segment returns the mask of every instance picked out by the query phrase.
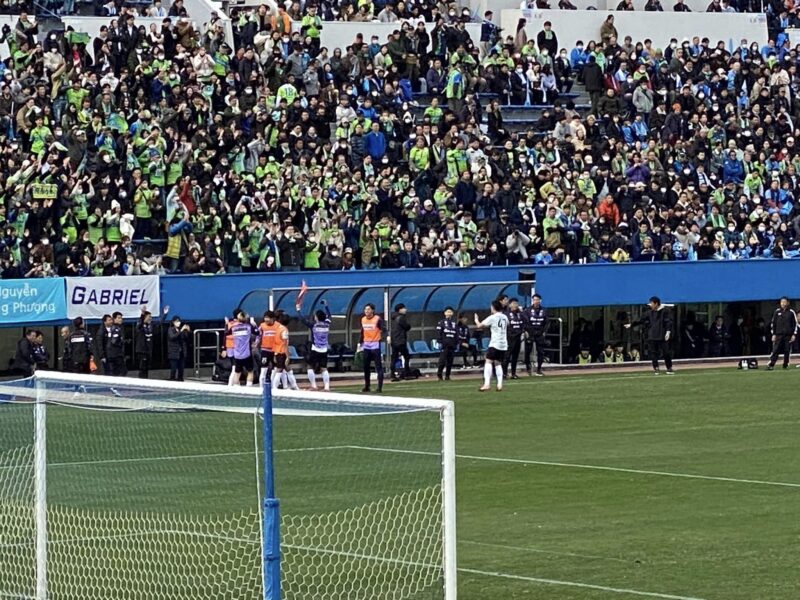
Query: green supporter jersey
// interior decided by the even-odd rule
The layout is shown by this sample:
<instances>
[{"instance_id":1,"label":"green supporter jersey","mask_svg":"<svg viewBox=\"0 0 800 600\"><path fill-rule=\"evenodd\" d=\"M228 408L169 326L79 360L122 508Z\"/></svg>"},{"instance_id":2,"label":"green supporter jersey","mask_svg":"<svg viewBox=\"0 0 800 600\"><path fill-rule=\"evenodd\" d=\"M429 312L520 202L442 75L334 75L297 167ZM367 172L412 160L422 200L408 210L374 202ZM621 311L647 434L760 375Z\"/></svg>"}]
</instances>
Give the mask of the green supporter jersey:
<instances>
[{"instance_id":1,"label":"green supporter jersey","mask_svg":"<svg viewBox=\"0 0 800 600\"><path fill-rule=\"evenodd\" d=\"M151 218L152 215L150 205L152 194L151 190L145 190L140 188L135 192L133 200L134 204L134 215L138 218Z\"/></svg>"},{"instance_id":2,"label":"green supporter jersey","mask_svg":"<svg viewBox=\"0 0 800 600\"><path fill-rule=\"evenodd\" d=\"M423 116L429 118L430 118L432 124L438 125L441 121L444 114L442 108L430 106L425 109Z\"/></svg>"},{"instance_id":3,"label":"green supporter jersey","mask_svg":"<svg viewBox=\"0 0 800 600\"><path fill-rule=\"evenodd\" d=\"M88 217L87 202L86 195L82 193L75 193L70 196L70 199L73 203L72 211L75 218L81 221L86 221Z\"/></svg>"},{"instance_id":4,"label":"green supporter jersey","mask_svg":"<svg viewBox=\"0 0 800 600\"><path fill-rule=\"evenodd\" d=\"M322 27L322 20L318 15L314 16L309 15L305 15L301 22L301 28L305 28L305 34L313 39L320 37L320 31Z\"/></svg>"},{"instance_id":5,"label":"green supporter jersey","mask_svg":"<svg viewBox=\"0 0 800 600\"><path fill-rule=\"evenodd\" d=\"M88 219L88 230L91 243L96 245L99 240L104 236L105 228L105 223L102 216L92 215Z\"/></svg>"},{"instance_id":6,"label":"green supporter jersey","mask_svg":"<svg viewBox=\"0 0 800 600\"><path fill-rule=\"evenodd\" d=\"M86 90L80 87L77 91L73 88L69 88L66 92L66 99L68 103L76 107L76 109L81 109L83 100L90 93Z\"/></svg>"}]
</instances>

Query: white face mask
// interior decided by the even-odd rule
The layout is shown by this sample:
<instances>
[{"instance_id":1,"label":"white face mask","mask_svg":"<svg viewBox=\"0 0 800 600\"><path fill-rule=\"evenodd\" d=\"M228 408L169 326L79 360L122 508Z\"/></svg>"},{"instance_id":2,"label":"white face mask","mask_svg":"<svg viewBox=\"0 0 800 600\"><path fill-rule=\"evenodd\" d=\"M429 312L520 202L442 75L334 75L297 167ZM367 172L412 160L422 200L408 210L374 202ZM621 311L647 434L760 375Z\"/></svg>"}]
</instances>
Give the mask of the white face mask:
<instances>
[{"instance_id":1,"label":"white face mask","mask_svg":"<svg viewBox=\"0 0 800 600\"><path fill-rule=\"evenodd\" d=\"M758 229L758 231L762 233L766 232L766 227L762 226L761 225Z\"/></svg>"}]
</instances>

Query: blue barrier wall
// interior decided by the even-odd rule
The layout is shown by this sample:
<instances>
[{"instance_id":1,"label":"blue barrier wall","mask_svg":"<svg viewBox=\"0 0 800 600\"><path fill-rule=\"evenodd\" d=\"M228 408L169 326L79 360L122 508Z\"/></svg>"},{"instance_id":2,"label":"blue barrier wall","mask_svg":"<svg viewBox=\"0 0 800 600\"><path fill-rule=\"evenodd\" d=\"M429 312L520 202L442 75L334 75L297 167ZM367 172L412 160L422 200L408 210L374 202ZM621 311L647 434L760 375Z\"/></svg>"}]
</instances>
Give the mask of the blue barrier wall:
<instances>
[{"instance_id":1,"label":"blue barrier wall","mask_svg":"<svg viewBox=\"0 0 800 600\"><path fill-rule=\"evenodd\" d=\"M244 296L253 290L275 288L299 288L302 279L310 287L350 286L359 287L403 286L413 284L473 283L518 280L520 270L536 273L536 290L543 295L546 305L553 308L566 307L638 304L646 302L651 295L659 295L663 301L673 303L750 301L775 299L783 295L800 299L800 260L753 260L747 261L662 263L604 264L537 267L495 267L464 269L422 269L418 270L276 273L211 276L166 276L161 279L162 305L167 304L185 320L194 321L220 319L238 305Z\"/></svg>"}]
</instances>

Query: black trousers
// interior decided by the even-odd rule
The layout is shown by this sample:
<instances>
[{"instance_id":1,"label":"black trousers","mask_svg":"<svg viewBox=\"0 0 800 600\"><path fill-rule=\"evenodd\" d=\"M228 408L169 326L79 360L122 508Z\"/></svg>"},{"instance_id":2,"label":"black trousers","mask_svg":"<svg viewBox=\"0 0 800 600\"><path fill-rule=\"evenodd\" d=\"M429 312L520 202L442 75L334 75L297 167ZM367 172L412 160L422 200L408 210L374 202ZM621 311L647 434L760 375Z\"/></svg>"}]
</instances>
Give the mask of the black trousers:
<instances>
[{"instance_id":1,"label":"black trousers","mask_svg":"<svg viewBox=\"0 0 800 600\"><path fill-rule=\"evenodd\" d=\"M138 373L138 377L144 379L149 378L150 358L149 354L143 353L137 353L137 359L139 372Z\"/></svg>"},{"instance_id":2,"label":"black trousers","mask_svg":"<svg viewBox=\"0 0 800 600\"><path fill-rule=\"evenodd\" d=\"M184 367L185 359L183 357L175 359L169 358L170 368L170 381L184 381Z\"/></svg>"},{"instance_id":3,"label":"black trousers","mask_svg":"<svg viewBox=\"0 0 800 600\"><path fill-rule=\"evenodd\" d=\"M478 360L478 352L477 345L470 346L468 342L462 342L459 347L458 352L463 358L463 366L466 367L468 366L468 357L472 354L472 359L473 365L477 364Z\"/></svg>"},{"instance_id":4,"label":"black trousers","mask_svg":"<svg viewBox=\"0 0 800 600\"><path fill-rule=\"evenodd\" d=\"M659 360L662 356L667 370L672 370L672 358L668 342L661 340L649 340L648 343L653 369L658 371L659 365Z\"/></svg>"},{"instance_id":5,"label":"black trousers","mask_svg":"<svg viewBox=\"0 0 800 600\"><path fill-rule=\"evenodd\" d=\"M407 344L398 345L392 344L391 365L392 375L396 377L399 370L395 367L398 361L402 356L404 366L403 371L406 376L410 373L410 357Z\"/></svg>"},{"instance_id":6,"label":"black trousers","mask_svg":"<svg viewBox=\"0 0 800 600\"><path fill-rule=\"evenodd\" d=\"M769 366L772 367L776 364L779 354L783 353L783 366L787 367L789 364L791 348L791 335L777 335L776 339L773 343L772 353L769 362Z\"/></svg>"},{"instance_id":7,"label":"black trousers","mask_svg":"<svg viewBox=\"0 0 800 600\"><path fill-rule=\"evenodd\" d=\"M511 375L516 375L517 363L518 363L521 349L521 343L522 341L521 336L508 337L508 350L506 353L506 359L503 368L504 373L509 373L509 366Z\"/></svg>"},{"instance_id":8,"label":"black trousers","mask_svg":"<svg viewBox=\"0 0 800 600\"><path fill-rule=\"evenodd\" d=\"M118 356L120 357L108 358L107 361L107 368L109 372L108 374L114 376L127 376L127 369L124 356Z\"/></svg>"},{"instance_id":9,"label":"black trousers","mask_svg":"<svg viewBox=\"0 0 800 600\"><path fill-rule=\"evenodd\" d=\"M368 391L370 387L370 377L373 363L374 363L378 381L378 392L382 391L384 380L384 371L380 349L363 349L362 352L363 356L364 374L364 388Z\"/></svg>"},{"instance_id":10,"label":"black trousers","mask_svg":"<svg viewBox=\"0 0 800 600\"><path fill-rule=\"evenodd\" d=\"M455 346L442 346L439 357L437 374L440 379L444 371L444 375L448 380L450 377L455 354Z\"/></svg>"},{"instance_id":11,"label":"black trousers","mask_svg":"<svg viewBox=\"0 0 800 600\"><path fill-rule=\"evenodd\" d=\"M527 372L531 372L532 368L531 357L534 347L536 348L536 353L537 371L541 371L542 366L545 360L545 340L544 335L535 335L527 338L525 341L524 360Z\"/></svg>"}]
</instances>

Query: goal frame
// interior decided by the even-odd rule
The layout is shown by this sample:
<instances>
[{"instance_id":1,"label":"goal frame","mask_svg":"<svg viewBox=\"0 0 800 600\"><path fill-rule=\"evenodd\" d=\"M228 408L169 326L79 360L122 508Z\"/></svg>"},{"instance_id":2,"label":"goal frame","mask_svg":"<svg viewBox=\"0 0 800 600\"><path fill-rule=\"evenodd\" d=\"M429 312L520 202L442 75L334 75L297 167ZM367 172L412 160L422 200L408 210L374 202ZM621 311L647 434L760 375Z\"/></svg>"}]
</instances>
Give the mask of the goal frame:
<instances>
[{"instance_id":1,"label":"goal frame","mask_svg":"<svg viewBox=\"0 0 800 600\"><path fill-rule=\"evenodd\" d=\"M33 374L33 387L35 394L34 419L34 483L35 561L36 577L35 600L48 600L47 447L47 401L43 395L46 382L106 385L110 387L124 383L143 389L204 393L219 395L221 391L232 396L255 397L261 395L259 412L263 415L263 474L264 490L262 524L262 552L264 587L264 600L280 600L280 505L274 485L273 438L273 415L283 412L273 408L273 394L269 381L262 387L225 387L213 384L189 382L176 382L142 379L122 380L118 377L41 371ZM306 400L403 409L437 411L441 420L442 489L442 520L443 526L442 569L444 584L444 600L457 600L455 438L455 422L454 405L451 401L383 396L370 396L332 392L311 392L280 390L280 398ZM113 407L113 398L108 404Z\"/></svg>"}]
</instances>

